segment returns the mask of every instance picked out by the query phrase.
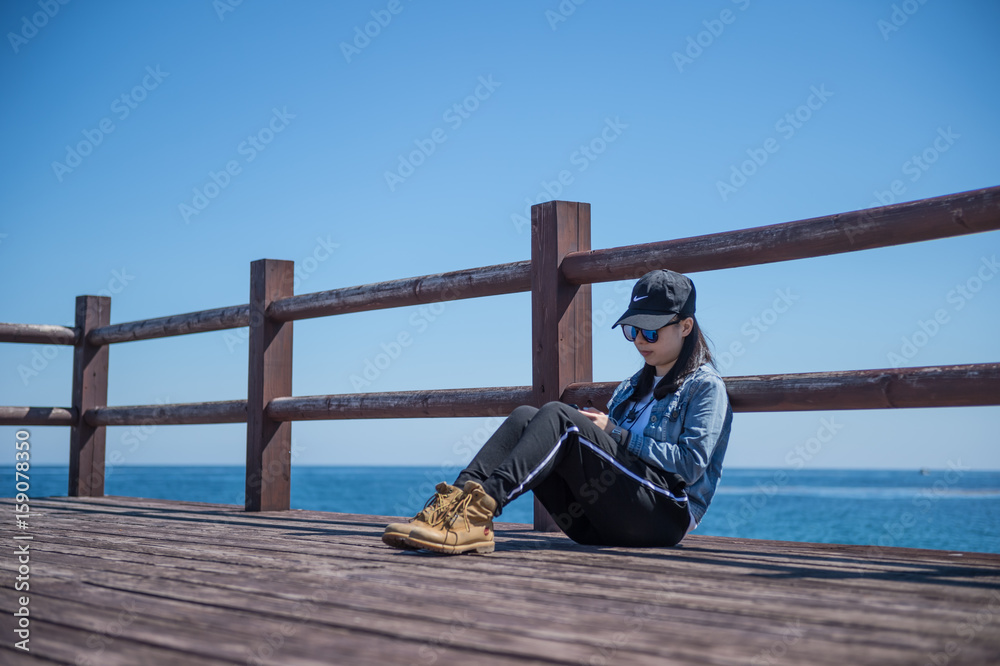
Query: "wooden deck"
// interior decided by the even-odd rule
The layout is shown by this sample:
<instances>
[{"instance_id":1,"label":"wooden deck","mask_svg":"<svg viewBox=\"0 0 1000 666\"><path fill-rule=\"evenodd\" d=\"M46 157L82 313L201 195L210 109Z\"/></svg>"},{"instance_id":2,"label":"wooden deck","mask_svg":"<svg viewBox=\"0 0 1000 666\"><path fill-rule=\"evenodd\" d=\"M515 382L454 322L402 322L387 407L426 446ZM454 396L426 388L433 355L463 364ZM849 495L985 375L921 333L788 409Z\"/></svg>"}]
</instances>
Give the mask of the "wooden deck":
<instances>
[{"instance_id":1,"label":"wooden deck","mask_svg":"<svg viewBox=\"0 0 1000 666\"><path fill-rule=\"evenodd\" d=\"M49 498L32 500L30 555L30 655L14 649L10 626L18 595L13 590L17 558L4 555L0 663L141 664L583 664L1000 664L1000 555L890 548L875 556L866 547L743 540L692 535L677 549L582 548L561 536L536 534L523 525L497 524L498 547L493 555L452 557L392 550L379 541L385 518L305 511L246 514L240 507L127 498ZM13 525L12 500L7 499L5 514Z\"/></svg>"}]
</instances>

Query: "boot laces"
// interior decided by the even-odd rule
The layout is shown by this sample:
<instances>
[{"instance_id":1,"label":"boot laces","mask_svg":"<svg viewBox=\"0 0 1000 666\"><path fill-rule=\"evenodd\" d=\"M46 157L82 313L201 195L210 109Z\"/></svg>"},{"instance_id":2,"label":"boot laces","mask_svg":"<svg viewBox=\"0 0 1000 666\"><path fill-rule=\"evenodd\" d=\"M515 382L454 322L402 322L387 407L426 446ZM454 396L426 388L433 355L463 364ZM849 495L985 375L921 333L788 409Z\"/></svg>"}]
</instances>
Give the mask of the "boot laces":
<instances>
[{"instance_id":1,"label":"boot laces","mask_svg":"<svg viewBox=\"0 0 1000 666\"><path fill-rule=\"evenodd\" d=\"M459 513L464 520L466 525L466 531L471 533L471 523L468 516L468 510L473 498L472 493L467 493L458 500L444 516L442 521L451 529L459 517Z\"/></svg>"},{"instance_id":2,"label":"boot laces","mask_svg":"<svg viewBox=\"0 0 1000 666\"><path fill-rule=\"evenodd\" d=\"M421 515L426 515L425 522L431 525L435 525L447 518L448 512L444 510L447 508L445 500L446 496L440 492L436 492L425 504L423 508L411 522L420 518Z\"/></svg>"}]
</instances>

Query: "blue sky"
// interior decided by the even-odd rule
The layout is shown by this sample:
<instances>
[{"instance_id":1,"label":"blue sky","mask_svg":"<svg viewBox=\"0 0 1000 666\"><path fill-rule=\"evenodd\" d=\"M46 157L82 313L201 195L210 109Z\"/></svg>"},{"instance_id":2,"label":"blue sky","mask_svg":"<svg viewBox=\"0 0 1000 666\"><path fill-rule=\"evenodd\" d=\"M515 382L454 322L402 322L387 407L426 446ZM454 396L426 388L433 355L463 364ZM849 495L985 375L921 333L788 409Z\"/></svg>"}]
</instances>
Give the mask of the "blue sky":
<instances>
[{"instance_id":1,"label":"blue sky","mask_svg":"<svg viewBox=\"0 0 1000 666\"><path fill-rule=\"evenodd\" d=\"M75 295L112 293L112 323L247 303L250 261L262 258L295 260L301 293L528 259L530 234L520 220L530 203L553 198L591 202L593 248L614 247L751 227L988 187L1000 183L999 5L984 1L800 3L715 0L703 3L521 2L244 2L96 3L16 0L0 6L4 174L0 188L0 321L72 325ZM720 372L728 376L892 367L895 353L912 367L1000 360L1000 283L995 262L1000 236L990 233L854 253L692 275L699 292L699 320L720 354ZM295 395L530 384L530 302L521 294L295 322ZM727 463L739 467L999 468L998 407L736 415ZM110 404L146 404L246 398L246 329L115 345L111 351ZM295 423L293 464L381 464L462 465L498 422L486 418ZM243 425L109 428L107 456L117 464L243 464L245 440ZM0 344L0 405L69 405L71 348ZM596 381L620 380L638 368L639 357L610 324L624 308L630 282L594 285ZM35 427L33 463L66 463L68 429ZM364 370L403 332L413 340L377 372ZM744 346L740 356L721 355L736 341Z\"/></svg>"}]
</instances>

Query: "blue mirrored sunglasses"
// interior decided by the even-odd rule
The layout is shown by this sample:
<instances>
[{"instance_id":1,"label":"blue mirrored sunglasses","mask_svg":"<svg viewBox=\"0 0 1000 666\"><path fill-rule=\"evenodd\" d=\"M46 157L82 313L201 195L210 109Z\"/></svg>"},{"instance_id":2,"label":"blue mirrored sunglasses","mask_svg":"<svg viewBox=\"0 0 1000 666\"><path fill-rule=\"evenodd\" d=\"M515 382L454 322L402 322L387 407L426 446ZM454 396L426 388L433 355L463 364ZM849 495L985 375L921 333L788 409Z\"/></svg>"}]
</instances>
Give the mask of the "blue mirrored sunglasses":
<instances>
[{"instance_id":1,"label":"blue mirrored sunglasses","mask_svg":"<svg viewBox=\"0 0 1000 666\"><path fill-rule=\"evenodd\" d=\"M637 336L641 333L642 337L649 343L655 343L658 339L658 331L654 330L640 329L630 325L623 325L622 327L623 333L626 339L631 342L635 341ZM680 323L680 319L668 323L664 327Z\"/></svg>"}]
</instances>

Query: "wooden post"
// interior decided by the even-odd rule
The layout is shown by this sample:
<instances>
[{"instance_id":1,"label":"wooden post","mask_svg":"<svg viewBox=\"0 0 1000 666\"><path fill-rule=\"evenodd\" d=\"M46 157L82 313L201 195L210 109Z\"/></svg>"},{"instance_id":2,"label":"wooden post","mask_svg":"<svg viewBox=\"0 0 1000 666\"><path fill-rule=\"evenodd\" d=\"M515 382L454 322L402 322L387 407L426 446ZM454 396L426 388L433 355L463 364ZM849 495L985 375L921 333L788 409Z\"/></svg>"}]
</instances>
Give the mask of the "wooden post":
<instances>
[{"instance_id":1,"label":"wooden post","mask_svg":"<svg viewBox=\"0 0 1000 666\"><path fill-rule=\"evenodd\" d=\"M564 278L560 269L563 258L570 252L590 250L590 205L585 203L554 201L531 206L532 341L532 389L533 403L539 407L548 402L559 400L570 382L592 382L592 348L591 285L571 285ZM534 529L541 531L558 531L558 527L536 498L534 513Z\"/></svg>"},{"instance_id":2,"label":"wooden post","mask_svg":"<svg viewBox=\"0 0 1000 666\"><path fill-rule=\"evenodd\" d=\"M92 427L86 423L85 414L88 409L107 405L109 349L106 345L94 346L87 341L87 335L92 330L110 323L111 298L102 296L77 296L75 304L75 326L79 334L74 350L72 389L72 404L76 411L76 424L71 427L68 496L99 497L104 496L106 428L102 426Z\"/></svg>"},{"instance_id":3,"label":"wooden post","mask_svg":"<svg viewBox=\"0 0 1000 666\"><path fill-rule=\"evenodd\" d=\"M290 505L291 422L279 422L266 417L264 410L271 399L292 396L292 322L277 322L266 317L267 307L275 300L293 295L294 262L264 259L252 262L250 292L248 398L247 403L247 446L245 510L250 511L288 510Z\"/></svg>"}]
</instances>

